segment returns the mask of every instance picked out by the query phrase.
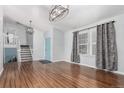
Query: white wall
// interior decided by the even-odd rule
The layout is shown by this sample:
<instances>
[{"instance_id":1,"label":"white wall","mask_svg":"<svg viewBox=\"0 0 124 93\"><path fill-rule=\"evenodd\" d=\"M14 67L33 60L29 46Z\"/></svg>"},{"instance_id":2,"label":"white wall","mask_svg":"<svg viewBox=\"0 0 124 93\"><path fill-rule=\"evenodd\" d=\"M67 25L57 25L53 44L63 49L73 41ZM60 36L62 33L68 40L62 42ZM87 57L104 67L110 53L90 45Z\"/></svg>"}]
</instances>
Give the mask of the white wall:
<instances>
[{"instance_id":1,"label":"white wall","mask_svg":"<svg viewBox=\"0 0 124 93\"><path fill-rule=\"evenodd\" d=\"M52 47L53 51L53 61L62 61L64 58L64 32L58 29L54 28L53 31L53 49Z\"/></svg>"},{"instance_id":2,"label":"white wall","mask_svg":"<svg viewBox=\"0 0 124 93\"><path fill-rule=\"evenodd\" d=\"M4 26L3 24L4 28L4 33L8 33L7 32L15 34L19 37L20 43L22 45L23 45L27 44L26 37L26 28L22 25L15 23L17 22L7 17L4 17Z\"/></svg>"},{"instance_id":3,"label":"white wall","mask_svg":"<svg viewBox=\"0 0 124 93\"><path fill-rule=\"evenodd\" d=\"M115 21L116 36L117 45L118 53L118 72L123 73L124 73L124 40L123 42L124 38L124 14L123 14L121 15L120 15L113 17L102 20L93 24L88 25L86 26L80 27L82 28L75 29L71 31L67 31L65 34L65 61L66 61L70 62L70 58L72 49L72 40L73 36L72 32L75 31L83 29L88 27L97 25L98 24L103 23L107 21L115 20L116 22ZM96 64L95 61L95 56L84 56L86 57L81 56L81 62L80 64L88 65L89 66L96 67L95 64Z\"/></svg>"},{"instance_id":4,"label":"white wall","mask_svg":"<svg viewBox=\"0 0 124 93\"><path fill-rule=\"evenodd\" d=\"M55 28L50 29L49 31L45 32L44 37L45 38L49 37L50 39L51 37L51 61L53 62L58 61L62 61L64 58L64 32L59 29Z\"/></svg>"},{"instance_id":5,"label":"white wall","mask_svg":"<svg viewBox=\"0 0 124 93\"><path fill-rule=\"evenodd\" d=\"M2 38L3 28L3 17L2 6L0 6L0 75L2 73L3 67L3 42Z\"/></svg>"},{"instance_id":6,"label":"white wall","mask_svg":"<svg viewBox=\"0 0 124 93\"><path fill-rule=\"evenodd\" d=\"M44 33L41 31L34 29L33 43L33 50L34 48L33 53L33 60L36 61L34 60L39 60L44 59Z\"/></svg>"}]
</instances>

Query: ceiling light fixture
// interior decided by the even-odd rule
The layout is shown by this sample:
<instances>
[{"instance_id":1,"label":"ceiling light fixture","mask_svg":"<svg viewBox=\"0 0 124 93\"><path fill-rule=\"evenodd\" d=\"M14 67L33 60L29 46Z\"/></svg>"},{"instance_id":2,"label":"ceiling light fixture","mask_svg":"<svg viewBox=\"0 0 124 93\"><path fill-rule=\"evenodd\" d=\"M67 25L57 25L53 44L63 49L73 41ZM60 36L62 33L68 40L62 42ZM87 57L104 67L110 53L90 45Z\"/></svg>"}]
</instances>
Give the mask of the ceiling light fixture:
<instances>
[{"instance_id":1,"label":"ceiling light fixture","mask_svg":"<svg viewBox=\"0 0 124 93\"><path fill-rule=\"evenodd\" d=\"M51 22L55 21L60 20L66 16L67 16L67 15L69 12L69 6L67 5L57 5L53 6L53 7L50 12L49 15L49 21Z\"/></svg>"},{"instance_id":2,"label":"ceiling light fixture","mask_svg":"<svg viewBox=\"0 0 124 93\"><path fill-rule=\"evenodd\" d=\"M31 25L32 21L30 19L29 23L30 23L29 27L27 27L27 32L33 33L33 27L31 27Z\"/></svg>"}]
</instances>

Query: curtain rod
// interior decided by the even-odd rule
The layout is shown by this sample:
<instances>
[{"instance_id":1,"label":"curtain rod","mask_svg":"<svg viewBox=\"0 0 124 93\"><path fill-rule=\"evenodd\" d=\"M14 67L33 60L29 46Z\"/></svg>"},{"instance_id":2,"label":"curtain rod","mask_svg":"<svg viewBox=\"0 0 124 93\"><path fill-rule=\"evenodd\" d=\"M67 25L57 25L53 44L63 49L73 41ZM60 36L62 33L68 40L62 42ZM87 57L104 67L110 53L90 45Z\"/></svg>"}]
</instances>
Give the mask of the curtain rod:
<instances>
[{"instance_id":1,"label":"curtain rod","mask_svg":"<svg viewBox=\"0 0 124 93\"><path fill-rule=\"evenodd\" d=\"M81 30L75 31L72 33L76 32L80 32L88 29L90 29L98 26L96 25L94 26L90 26L92 27L85 28ZM113 22L113 23L117 21L112 20L114 21L105 22L97 25L105 24L106 23Z\"/></svg>"}]
</instances>

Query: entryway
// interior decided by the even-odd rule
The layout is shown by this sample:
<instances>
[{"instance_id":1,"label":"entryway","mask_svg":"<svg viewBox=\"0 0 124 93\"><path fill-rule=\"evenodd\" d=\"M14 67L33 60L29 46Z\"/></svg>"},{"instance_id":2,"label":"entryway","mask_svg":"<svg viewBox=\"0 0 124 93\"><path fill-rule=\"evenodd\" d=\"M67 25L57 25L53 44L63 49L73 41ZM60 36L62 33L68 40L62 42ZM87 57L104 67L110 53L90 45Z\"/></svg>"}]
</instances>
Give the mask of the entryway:
<instances>
[{"instance_id":1,"label":"entryway","mask_svg":"<svg viewBox=\"0 0 124 93\"><path fill-rule=\"evenodd\" d=\"M45 60L51 60L51 38L47 37L49 38L45 38Z\"/></svg>"}]
</instances>

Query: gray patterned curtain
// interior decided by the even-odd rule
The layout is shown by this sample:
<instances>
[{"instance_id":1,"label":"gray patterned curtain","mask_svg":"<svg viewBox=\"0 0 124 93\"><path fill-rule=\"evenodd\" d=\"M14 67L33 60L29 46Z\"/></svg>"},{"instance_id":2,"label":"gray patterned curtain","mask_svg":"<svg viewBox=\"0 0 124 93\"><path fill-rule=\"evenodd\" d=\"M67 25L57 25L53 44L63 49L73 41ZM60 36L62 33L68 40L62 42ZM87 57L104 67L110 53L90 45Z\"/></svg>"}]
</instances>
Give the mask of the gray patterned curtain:
<instances>
[{"instance_id":1,"label":"gray patterned curtain","mask_svg":"<svg viewBox=\"0 0 124 93\"><path fill-rule=\"evenodd\" d=\"M96 60L96 64L97 68L102 69L106 69L112 71L116 71L118 66L117 62L118 63L117 49L116 42L116 38L114 24L113 22L110 22L105 24L99 25L97 27L97 49Z\"/></svg>"},{"instance_id":2,"label":"gray patterned curtain","mask_svg":"<svg viewBox=\"0 0 124 93\"><path fill-rule=\"evenodd\" d=\"M80 56L78 52L78 32L74 32L73 35L73 44L71 57L71 61L76 63L80 63Z\"/></svg>"}]
</instances>

